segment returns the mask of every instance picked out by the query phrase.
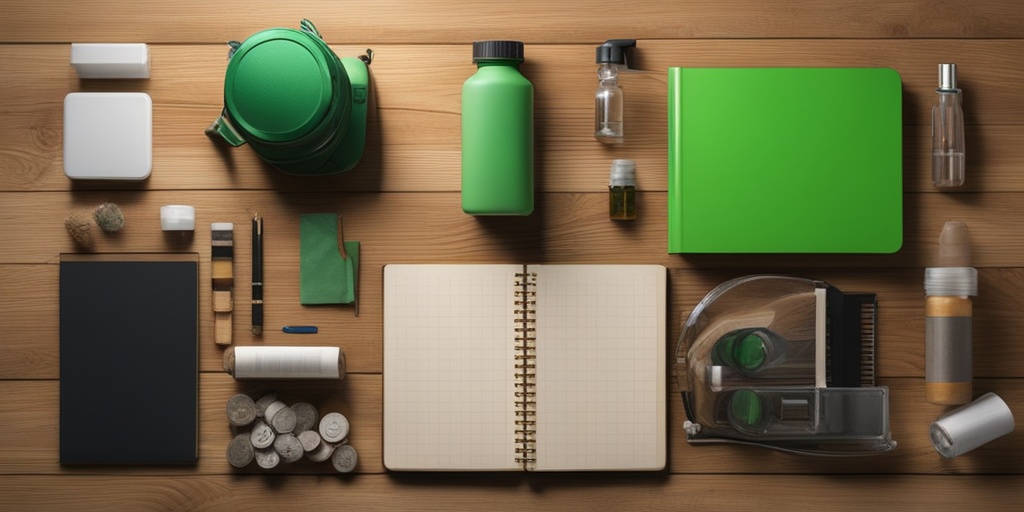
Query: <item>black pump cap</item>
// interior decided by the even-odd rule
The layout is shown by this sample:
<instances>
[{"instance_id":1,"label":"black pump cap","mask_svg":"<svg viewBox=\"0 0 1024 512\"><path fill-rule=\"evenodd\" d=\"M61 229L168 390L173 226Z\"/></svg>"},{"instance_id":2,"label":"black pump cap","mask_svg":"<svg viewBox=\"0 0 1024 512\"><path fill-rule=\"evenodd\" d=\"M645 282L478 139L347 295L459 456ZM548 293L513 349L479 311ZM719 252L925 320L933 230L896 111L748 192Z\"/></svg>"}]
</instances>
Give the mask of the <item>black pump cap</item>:
<instances>
[{"instance_id":1,"label":"black pump cap","mask_svg":"<svg viewBox=\"0 0 1024 512\"><path fill-rule=\"evenodd\" d=\"M636 39L611 39L596 48L596 63L600 64L604 63L608 63L628 65L626 57L626 49L636 47Z\"/></svg>"},{"instance_id":2,"label":"black pump cap","mask_svg":"<svg viewBox=\"0 0 1024 512\"><path fill-rule=\"evenodd\" d=\"M521 62L524 60L524 43L520 41L504 40L486 40L473 42L473 63L477 62L481 60L495 59L514 60Z\"/></svg>"}]
</instances>

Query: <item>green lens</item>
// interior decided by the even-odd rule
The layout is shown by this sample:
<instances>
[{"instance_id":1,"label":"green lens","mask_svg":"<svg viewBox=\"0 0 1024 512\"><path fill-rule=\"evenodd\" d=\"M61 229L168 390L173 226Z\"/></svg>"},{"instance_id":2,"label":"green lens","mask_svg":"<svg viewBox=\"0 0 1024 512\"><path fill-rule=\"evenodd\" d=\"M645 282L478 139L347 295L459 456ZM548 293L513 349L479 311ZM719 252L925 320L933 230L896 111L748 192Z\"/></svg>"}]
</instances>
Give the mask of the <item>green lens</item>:
<instances>
[{"instance_id":1,"label":"green lens","mask_svg":"<svg viewBox=\"0 0 1024 512\"><path fill-rule=\"evenodd\" d=\"M741 371L751 372L759 369L767 361L767 349L766 334L760 329L741 329L728 333L721 337L714 347L711 354L712 362L717 365L728 366Z\"/></svg>"},{"instance_id":2,"label":"green lens","mask_svg":"<svg viewBox=\"0 0 1024 512\"><path fill-rule=\"evenodd\" d=\"M751 426L756 426L761 420L763 411L760 398L752 391L748 390L740 390L733 393L730 403L730 410L732 418L736 421Z\"/></svg>"},{"instance_id":3,"label":"green lens","mask_svg":"<svg viewBox=\"0 0 1024 512\"><path fill-rule=\"evenodd\" d=\"M765 344L764 339L755 332L744 335L733 347L733 359L737 367L747 370L755 370L765 363L767 350Z\"/></svg>"},{"instance_id":4,"label":"green lens","mask_svg":"<svg viewBox=\"0 0 1024 512\"><path fill-rule=\"evenodd\" d=\"M735 362L733 356L733 347L735 343L735 335L730 333L720 338L713 348L711 356L713 364L724 366L735 367Z\"/></svg>"}]
</instances>

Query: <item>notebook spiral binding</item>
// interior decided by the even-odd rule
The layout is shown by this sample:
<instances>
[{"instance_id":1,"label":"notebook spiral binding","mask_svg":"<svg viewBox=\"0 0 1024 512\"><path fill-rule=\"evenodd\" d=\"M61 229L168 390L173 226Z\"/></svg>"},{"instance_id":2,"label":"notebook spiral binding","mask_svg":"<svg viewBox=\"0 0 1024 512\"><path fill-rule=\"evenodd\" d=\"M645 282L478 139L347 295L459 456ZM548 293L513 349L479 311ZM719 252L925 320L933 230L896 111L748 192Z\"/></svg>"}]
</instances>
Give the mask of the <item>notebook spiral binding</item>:
<instances>
[{"instance_id":1,"label":"notebook spiral binding","mask_svg":"<svg viewBox=\"0 0 1024 512\"><path fill-rule=\"evenodd\" d=\"M516 321L515 335L516 347L515 363L516 389L515 393L516 417L516 462L522 465L524 470L532 469L536 462L536 340L535 335L536 309L536 273L516 273L515 311Z\"/></svg>"}]
</instances>

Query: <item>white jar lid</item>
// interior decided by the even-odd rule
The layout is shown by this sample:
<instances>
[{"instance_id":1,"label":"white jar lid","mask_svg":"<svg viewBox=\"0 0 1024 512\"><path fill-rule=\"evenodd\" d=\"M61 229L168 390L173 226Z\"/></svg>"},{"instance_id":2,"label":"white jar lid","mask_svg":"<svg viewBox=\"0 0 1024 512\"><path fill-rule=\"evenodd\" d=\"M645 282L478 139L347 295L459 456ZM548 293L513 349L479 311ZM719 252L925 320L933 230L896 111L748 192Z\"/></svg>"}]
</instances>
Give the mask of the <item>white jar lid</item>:
<instances>
[{"instance_id":1,"label":"white jar lid","mask_svg":"<svg viewBox=\"0 0 1024 512\"><path fill-rule=\"evenodd\" d=\"M612 162L610 170L609 186L635 186L635 161L626 159L617 159Z\"/></svg>"},{"instance_id":2,"label":"white jar lid","mask_svg":"<svg viewBox=\"0 0 1024 512\"><path fill-rule=\"evenodd\" d=\"M161 227L165 231L193 231L195 227L195 212L194 207L187 205L167 205L160 208Z\"/></svg>"},{"instance_id":3,"label":"white jar lid","mask_svg":"<svg viewBox=\"0 0 1024 512\"><path fill-rule=\"evenodd\" d=\"M977 296L977 270L972 267L931 267L925 269L925 291L928 296Z\"/></svg>"}]
</instances>

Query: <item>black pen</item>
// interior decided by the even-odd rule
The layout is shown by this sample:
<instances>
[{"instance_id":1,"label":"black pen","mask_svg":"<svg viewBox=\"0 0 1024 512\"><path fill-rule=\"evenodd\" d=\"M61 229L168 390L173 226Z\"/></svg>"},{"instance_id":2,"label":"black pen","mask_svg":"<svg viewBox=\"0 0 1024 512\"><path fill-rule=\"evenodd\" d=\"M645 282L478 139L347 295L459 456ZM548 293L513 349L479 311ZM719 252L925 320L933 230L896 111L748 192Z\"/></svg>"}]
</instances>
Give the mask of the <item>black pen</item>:
<instances>
[{"instance_id":1,"label":"black pen","mask_svg":"<svg viewBox=\"0 0 1024 512\"><path fill-rule=\"evenodd\" d=\"M252 226L252 333L257 336L262 334L263 316L263 290L262 275L263 223L262 219L258 217L258 214L254 214Z\"/></svg>"}]
</instances>

